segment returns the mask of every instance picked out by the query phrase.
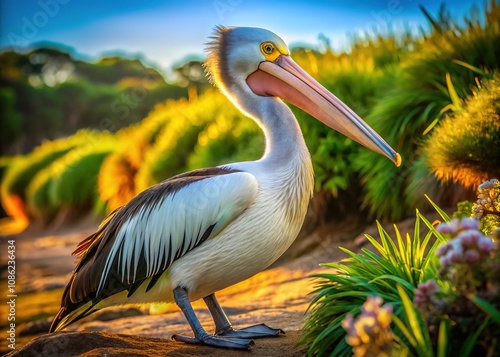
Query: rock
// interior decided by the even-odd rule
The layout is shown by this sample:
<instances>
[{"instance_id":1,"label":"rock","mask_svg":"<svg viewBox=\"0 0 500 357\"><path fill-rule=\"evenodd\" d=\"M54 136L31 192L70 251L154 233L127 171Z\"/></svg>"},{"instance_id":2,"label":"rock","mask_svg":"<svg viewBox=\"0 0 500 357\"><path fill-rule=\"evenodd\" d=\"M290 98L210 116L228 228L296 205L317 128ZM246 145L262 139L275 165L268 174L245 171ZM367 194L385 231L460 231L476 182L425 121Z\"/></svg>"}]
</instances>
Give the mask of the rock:
<instances>
[{"instance_id":1,"label":"rock","mask_svg":"<svg viewBox=\"0 0 500 357\"><path fill-rule=\"evenodd\" d=\"M143 357L167 356L171 357L200 356L241 357L243 352L235 350L227 350L213 347L198 345L191 345L166 339L144 337L120 334L114 334L92 331L80 331L78 332L62 332L43 335L33 340L21 349L10 352L7 356L12 357L16 356L21 357L63 356L68 357L83 355L87 357L98 356ZM261 357L270 356L280 356L295 357L303 356L305 351L297 343L300 337L299 331L287 331L285 336L256 340L252 350L252 355Z\"/></svg>"}]
</instances>

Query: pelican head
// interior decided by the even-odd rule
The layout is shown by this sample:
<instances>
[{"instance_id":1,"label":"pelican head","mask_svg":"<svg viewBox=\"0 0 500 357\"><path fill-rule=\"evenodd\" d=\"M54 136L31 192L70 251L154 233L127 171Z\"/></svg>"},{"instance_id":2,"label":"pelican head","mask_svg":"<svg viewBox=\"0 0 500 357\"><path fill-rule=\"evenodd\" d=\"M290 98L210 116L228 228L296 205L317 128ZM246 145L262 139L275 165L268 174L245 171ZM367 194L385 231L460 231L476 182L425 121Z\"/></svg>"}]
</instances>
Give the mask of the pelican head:
<instances>
[{"instance_id":1,"label":"pelican head","mask_svg":"<svg viewBox=\"0 0 500 357\"><path fill-rule=\"evenodd\" d=\"M217 27L211 42L207 46L207 58L205 65L209 77L238 108L258 122L262 116L262 108L266 107L266 102L282 99L298 107L330 127L374 151L387 157L399 166L402 158L377 133L346 105L314 79L292 60L287 44L277 35L265 29L244 27Z\"/></svg>"}]
</instances>

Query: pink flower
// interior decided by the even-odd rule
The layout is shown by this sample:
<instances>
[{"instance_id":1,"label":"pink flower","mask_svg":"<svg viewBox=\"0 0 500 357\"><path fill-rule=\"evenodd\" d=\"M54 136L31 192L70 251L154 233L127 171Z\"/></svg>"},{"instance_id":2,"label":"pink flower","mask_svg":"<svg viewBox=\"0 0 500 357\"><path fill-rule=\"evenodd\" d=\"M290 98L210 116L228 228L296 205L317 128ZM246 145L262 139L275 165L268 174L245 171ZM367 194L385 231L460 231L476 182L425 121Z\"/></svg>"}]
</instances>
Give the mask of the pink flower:
<instances>
[{"instance_id":1,"label":"pink flower","mask_svg":"<svg viewBox=\"0 0 500 357\"><path fill-rule=\"evenodd\" d=\"M462 220L460 222L460 227L465 230L478 230L480 226L480 221L472 218L462 218Z\"/></svg>"},{"instance_id":2,"label":"pink flower","mask_svg":"<svg viewBox=\"0 0 500 357\"><path fill-rule=\"evenodd\" d=\"M451 239L445 244L439 247L436 251L436 255L440 257L440 264L442 268L448 268L453 264L458 264L462 263L473 264L478 262L483 258L488 258L495 246L491 238L486 237L478 230L480 222L475 219L465 218L461 220L454 219L449 222L440 224L436 229L440 232L453 232L449 234Z\"/></svg>"},{"instance_id":3,"label":"pink flower","mask_svg":"<svg viewBox=\"0 0 500 357\"><path fill-rule=\"evenodd\" d=\"M462 244L467 246L478 242L478 241L482 235L477 229L468 229L460 232L457 236L458 239L461 240Z\"/></svg>"},{"instance_id":4,"label":"pink flower","mask_svg":"<svg viewBox=\"0 0 500 357\"><path fill-rule=\"evenodd\" d=\"M465 261L468 263L476 263L480 258L480 254L475 250L467 250L465 253Z\"/></svg>"},{"instance_id":5,"label":"pink flower","mask_svg":"<svg viewBox=\"0 0 500 357\"><path fill-rule=\"evenodd\" d=\"M437 284L435 280L432 279L418 285L417 289L414 290L414 297L413 301L414 305L422 311L428 313L434 310L440 304L437 298L436 299L436 294L440 292L439 286Z\"/></svg>"},{"instance_id":6,"label":"pink flower","mask_svg":"<svg viewBox=\"0 0 500 357\"><path fill-rule=\"evenodd\" d=\"M486 237L483 238L485 239L481 239L478 243L478 246L481 251L487 254L491 253L495 246L495 244L493 241Z\"/></svg>"},{"instance_id":7,"label":"pink flower","mask_svg":"<svg viewBox=\"0 0 500 357\"><path fill-rule=\"evenodd\" d=\"M459 223L458 219L454 218L448 222L444 222L438 225L436 228L437 231L442 234L448 234L453 235L458 229L458 223Z\"/></svg>"}]
</instances>

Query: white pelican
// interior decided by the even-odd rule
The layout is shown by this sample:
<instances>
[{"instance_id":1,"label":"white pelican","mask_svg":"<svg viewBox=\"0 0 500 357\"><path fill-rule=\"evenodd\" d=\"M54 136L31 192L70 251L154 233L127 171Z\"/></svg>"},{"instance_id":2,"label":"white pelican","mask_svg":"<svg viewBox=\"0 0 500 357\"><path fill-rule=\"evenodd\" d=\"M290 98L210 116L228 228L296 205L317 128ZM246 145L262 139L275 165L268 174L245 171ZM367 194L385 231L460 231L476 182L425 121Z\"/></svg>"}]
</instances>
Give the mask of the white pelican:
<instances>
[{"instance_id":1,"label":"white pelican","mask_svg":"<svg viewBox=\"0 0 500 357\"><path fill-rule=\"evenodd\" d=\"M272 32L260 28L218 27L207 47L206 69L212 80L241 111L260 125L266 137L265 153L260 160L230 164L188 172L168 179L140 193L127 204L111 213L94 233L80 243L73 254L78 256L75 270L63 294L61 308L51 327L51 331L60 330L97 310L114 305L159 302L175 302L183 312L194 333L194 337L173 335L174 340L232 348L248 349L253 343L252 338L279 335L282 331L262 324L240 329L234 329L216 299L214 293L250 277L271 265L294 241L302 225L313 190L313 173L311 159L298 124L290 109L283 103L283 99L302 109L325 124L400 165L400 156L356 114L305 72L291 59L289 50L283 40ZM193 310L190 301L204 298L215 324L215 334L208 334L202 327Z\"/></svg>"}]
</instances>

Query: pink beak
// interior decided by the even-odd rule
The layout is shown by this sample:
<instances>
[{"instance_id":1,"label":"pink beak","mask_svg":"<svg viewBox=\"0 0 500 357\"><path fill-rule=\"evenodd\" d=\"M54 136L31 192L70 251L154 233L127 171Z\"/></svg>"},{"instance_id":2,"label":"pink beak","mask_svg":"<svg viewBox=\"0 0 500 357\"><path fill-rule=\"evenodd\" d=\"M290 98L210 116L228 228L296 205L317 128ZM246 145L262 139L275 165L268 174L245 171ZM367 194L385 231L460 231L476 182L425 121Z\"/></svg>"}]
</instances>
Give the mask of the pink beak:
<instances>
[{"instance_id":1,"label":"pink beak","mask_svg":"<svg viewBox=\"0 0 500 357\"><path fill-rule=\"evenodd\" d=\"M298 107L333 129L356 141L362 145L392 160L399 167L401 163L401 156L390 147L381 136L377 133L354 112L301 68L289 56L281 55L273 62L265 61L260 63L258 70L248 76L247 83L254 93L261 96L275 96L283 99Z\"/></svg>"}]
</instances>

